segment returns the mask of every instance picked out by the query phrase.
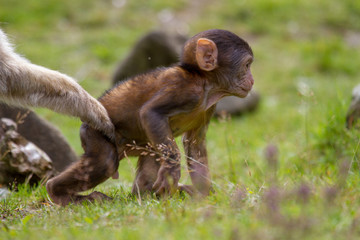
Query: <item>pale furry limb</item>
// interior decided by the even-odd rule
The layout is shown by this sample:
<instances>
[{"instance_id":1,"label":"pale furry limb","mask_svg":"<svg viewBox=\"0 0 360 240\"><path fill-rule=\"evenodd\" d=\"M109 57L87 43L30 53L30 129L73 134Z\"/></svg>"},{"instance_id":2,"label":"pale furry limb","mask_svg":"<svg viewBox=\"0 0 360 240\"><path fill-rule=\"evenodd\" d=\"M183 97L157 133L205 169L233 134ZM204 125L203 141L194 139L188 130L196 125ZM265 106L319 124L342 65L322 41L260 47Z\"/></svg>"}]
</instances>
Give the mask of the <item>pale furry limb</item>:
<instances>
[{"instance_id":1,"label":"pale furry limb","mask_svg":"<svg viewBox=\"0 0 360 240\"><path fill-rule=\"evenodd\" d=\"M4 32L0 28L0 100L12 105L23 106L35 106L48 108L60 113L76 116L96 129L100 130L108 136L112 138L114 134L114 127L104 107L94 98L89 94L72 78L64 74L31 63L26 59L14 52L13 48Z\"/></svg>"}]
</instances>

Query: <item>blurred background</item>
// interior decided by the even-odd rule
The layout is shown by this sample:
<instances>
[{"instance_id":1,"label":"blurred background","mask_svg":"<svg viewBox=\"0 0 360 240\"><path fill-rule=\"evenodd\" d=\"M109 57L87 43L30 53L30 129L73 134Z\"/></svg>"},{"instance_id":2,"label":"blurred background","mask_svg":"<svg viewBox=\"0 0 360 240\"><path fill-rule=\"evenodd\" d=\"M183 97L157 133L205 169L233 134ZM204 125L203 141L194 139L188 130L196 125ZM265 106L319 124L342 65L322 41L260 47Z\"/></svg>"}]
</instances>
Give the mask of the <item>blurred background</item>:
<instances>
[{"instance_id":1,"label":"blurred background","mask_svg":"<svg viewBox=\"0 0 360 240\"><path fill-rule=\"evenodd\" d=\"M255 60L252 67L256 90L261 94L260 107L254 113L223 122L215 120L211 123L208 142L211 166L215 177L222 176L235 182L246 182L257 185L264 174L261 161L263 150L269 143L274 143L280 148L281 174L299 178L306 172L311 171L320 163L331 163L321 168L333 168L332 163L352 157L357 144L357 132L345 131L345 114L351 98L352 88L360 82L359 72L360 54L360 1L346 0L306 0L302 1L272 0L182 0L176 1L154 0L101 0L97 1L81 0L42 1L36 0L0 0L0 26L8 35L18 52L34 63L65 73L77 79L82 86L96 98L111 86L111 78L119 62L124 59L136 42L145 34L153 30L162 30L191 36L206 29L219 28L230 30L248 41L254 50ZM39 114L59 127L78 154L82 153L78 133L81 122L77 119L60 115L44 109L35 109Z\"/></svg>"}]
</instances>

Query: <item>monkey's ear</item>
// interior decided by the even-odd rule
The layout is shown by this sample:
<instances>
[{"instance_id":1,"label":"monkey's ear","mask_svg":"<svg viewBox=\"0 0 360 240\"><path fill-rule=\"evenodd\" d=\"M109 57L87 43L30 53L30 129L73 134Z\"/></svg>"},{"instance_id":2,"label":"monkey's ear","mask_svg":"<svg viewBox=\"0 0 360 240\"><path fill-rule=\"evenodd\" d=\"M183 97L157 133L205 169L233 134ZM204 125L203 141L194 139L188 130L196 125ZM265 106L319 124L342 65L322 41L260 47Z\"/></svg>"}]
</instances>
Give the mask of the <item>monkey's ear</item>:
<instances>
[{"instance_id":1,"label":"monkey's ear","mask_svg":"<svg viewBox=\"0 0 360 240\"><path fill-rule=\"evenodd\" d=\"M212 40L204 38L200 38L197 42L196 53L196 59L197 63L200 68L201 69L205 71L211 71L215 69L218 65L217 64L218 54L218 50L216 45Z\"/></svg>"}]
</instances>

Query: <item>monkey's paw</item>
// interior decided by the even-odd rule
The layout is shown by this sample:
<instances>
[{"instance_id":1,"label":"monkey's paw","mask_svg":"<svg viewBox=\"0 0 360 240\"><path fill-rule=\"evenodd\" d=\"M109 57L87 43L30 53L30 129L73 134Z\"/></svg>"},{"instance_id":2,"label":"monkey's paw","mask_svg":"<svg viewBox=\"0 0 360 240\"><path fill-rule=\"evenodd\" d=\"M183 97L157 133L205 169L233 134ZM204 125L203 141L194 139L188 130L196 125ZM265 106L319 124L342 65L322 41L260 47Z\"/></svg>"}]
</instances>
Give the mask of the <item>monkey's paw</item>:
<instances>
[{"instance_id":1,"label":"monkey's paw","mask_svg":"<svg viewBox=\"0 0 360 240\"><path fill-rule=\"evenodd\" d=\"M155 182L153 186L153 189L157 195L171 195L175 193L178 189L178 185L181 173L180 172L180 165L177 165L170 168L166 166L163 164L160 168L158 172L157 180Z\"/></svg>"}]
</instances>

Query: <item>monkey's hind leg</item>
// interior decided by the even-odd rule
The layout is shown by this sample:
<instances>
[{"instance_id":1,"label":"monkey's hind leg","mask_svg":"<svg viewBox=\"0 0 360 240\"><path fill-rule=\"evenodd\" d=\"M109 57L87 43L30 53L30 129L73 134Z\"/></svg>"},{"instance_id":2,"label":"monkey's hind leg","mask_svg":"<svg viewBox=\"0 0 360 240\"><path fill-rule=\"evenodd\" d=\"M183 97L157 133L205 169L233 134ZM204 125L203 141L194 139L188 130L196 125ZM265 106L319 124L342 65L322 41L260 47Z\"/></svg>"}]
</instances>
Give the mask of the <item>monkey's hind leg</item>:
<instances>
[{"instance_id":1,"label":"monkey's hind leg","mask_svg":"<svg viewBox=\"0 0 360 240\"><path fill-rule=\"evenodd\" d=\"M152 156L148 155L144 156L139 156L136 175L133 185L132 190L132 194L137 195L142 195L153 192L153 186L157 178L157 176L160 166L160 162L155 160L160 156ZM179 183L178 186L178 190L185 192L192 196L197 192L192 185L186 185Z\"/></svg>"},{"instance_id":2,"label":"monkey's hind leg","mask_svg":"<svg viewBox=\"0 0 360 240\"><path fill-rule=\"evenodd\" d=\"M78 195L78 193L93 188L106 180L117 172L119 163L115 146L102 134L100 132L89 127L85 123L81 128L81 140L85 153L78 162L75 163L62 173L48 181L46 187L50 198L57 204L64 206L70 203L78 203L83 201L106 200L111 198L99 192L94 192L88 195Z\"/></svg>"},{"instance_id":3,"label":"monkey's hind leg","mask_svg":"<svg viewBox=\"0 0 360 240\"><path fill-rule=\"evenodd\" d=\"M160 167L160 163L155 159L158 157L154 156L146 155L147 156L141 155L138 160L137 167L136 176L133 185L132 190L132 194L137 195L142 195L144 194L153 192L152 189L154 182L156 181L158 172Z\"/></svg>"}]
</instances>

